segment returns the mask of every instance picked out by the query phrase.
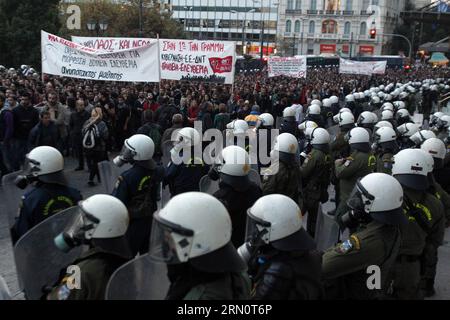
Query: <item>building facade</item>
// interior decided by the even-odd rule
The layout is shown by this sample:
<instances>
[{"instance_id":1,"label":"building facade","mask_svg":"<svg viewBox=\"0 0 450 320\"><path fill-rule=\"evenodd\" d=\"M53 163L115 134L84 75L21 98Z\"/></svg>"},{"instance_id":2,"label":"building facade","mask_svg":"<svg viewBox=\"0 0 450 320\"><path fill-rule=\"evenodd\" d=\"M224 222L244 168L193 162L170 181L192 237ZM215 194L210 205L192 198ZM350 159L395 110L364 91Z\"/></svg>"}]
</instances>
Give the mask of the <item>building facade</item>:
<instances>
[{"instance_id":1,"label":"building facade","mask_svg":"<svg viewBox=\"0 0 450 320\"><path fill-rule=\"evenodd\" d=\"M306 55L339 54L345 57L352 57L360 55L373 55L388 54L386 44L391 38L388 34L392 34L399 21L400 12L404 9L405 0L285 0L280 2L279 9L279 22L277 47L282 55ZM369 33L373 28L376 34L373 40Z\"/></svg>"},{"instance_id":2,"label":"building facade","mask_svg":"<svg viewBox=\"0 0 450 320\"><path fill-rule=\"evenodd\" d=\"M260 55L262 47L264 55L273 54L275 49L277 32L278 8L279 3L275 0L171 0L166 2L169 2L173 13L172 18L177 20L183 25L187 35L190 39L236 41L238 54L244 54Z\"/></svg>"}]
</instances>

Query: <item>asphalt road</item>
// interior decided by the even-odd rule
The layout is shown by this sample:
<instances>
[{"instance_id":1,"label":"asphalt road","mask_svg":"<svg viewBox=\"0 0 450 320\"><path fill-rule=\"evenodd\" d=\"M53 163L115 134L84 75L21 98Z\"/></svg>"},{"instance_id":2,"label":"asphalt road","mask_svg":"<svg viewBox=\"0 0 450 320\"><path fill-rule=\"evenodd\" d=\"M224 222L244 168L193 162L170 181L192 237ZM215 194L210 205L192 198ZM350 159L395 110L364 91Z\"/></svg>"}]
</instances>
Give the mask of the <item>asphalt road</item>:
<instances>
[{"instance_id":1,"label":"asphalt road","mask_svg":"<svg viewBox=\"0 0 450 320\"><path fill-rule=\"evenodd\" d=\"M15 297L15 299L23 299L23 295L19 294L18 283L10 238L7 218L5 214L0 214L0 275L4 277L11 292ZM446 229L445 244L439 250L439 261L436 280L436 295L431 299L436 300L450 300L450 229ZM67 175L71 184L81 190L84 198L86 198L94 194L103 193L103 188L99 185L92 187L87 186L88 175L88 171L78 172L73 171L76 166L74 159L68 158L66 160ZM4 213L5 202L0 202L0 212ZM325 205L325 210L331 210L333 206L332 202Z\"/></svg>"}]
</instances>

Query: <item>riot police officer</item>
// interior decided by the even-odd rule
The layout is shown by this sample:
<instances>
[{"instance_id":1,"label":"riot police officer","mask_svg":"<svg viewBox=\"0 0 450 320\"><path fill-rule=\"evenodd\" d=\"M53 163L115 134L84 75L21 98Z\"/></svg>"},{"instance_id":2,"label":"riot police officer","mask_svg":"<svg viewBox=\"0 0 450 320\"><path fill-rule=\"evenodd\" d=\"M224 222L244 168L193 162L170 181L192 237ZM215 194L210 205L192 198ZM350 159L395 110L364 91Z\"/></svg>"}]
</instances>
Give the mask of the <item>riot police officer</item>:
<instances>
[{"instance_id":1,"label":"riot police officer","mask_svg":"<svg viewBox=\"0 0 450 320\"><path fill-rule=\"evenodd\" d=\"M199 183L201 178L208 173L210 167L203 163L202 154L201 141L200 134L193 128L185 127L187 128L180 129L177 133L174 147L170 150L172 160L166 169L164 181L164 186L169 185L171 195L174 196L184 192L195 191L199 191ZM199 154L196 154L196 148L198 148Z\"/></svg>"},{"instance_id":2,"label":"riot police officer","mask_svg":"<svg viewBox=\"0 0 450 320\"><path fill-rule=\"evenodd\" d=\"M311 146L311 151L306 156L305 160L302 165L300 170L303 184L303 201L304 205L301 211L305 214L308 211L307 231L313 238L315 234L316 223L319 205L319 202L325 203L328 199L328 192L327 190L330 182L331 168L331 158L329 148L330 137L327 131L322 128L310 129L309 138L309 143Z\"/></svg>"},{"instance_id":3,"label":"riot police officer","mask_svg":"<svg viewBox=\"0 0 450 320\"><path fill-rule=\"evenodd\" d=\"M323 256L322 272L328 299L375 299L382 298L387 286L388 275L397 255L401 240L399 225L407 223L402 211L403 193L401 185L391 176L381 173L373 173L364 177L356 183L352 193L347 201L348 211L343 217L343 224L348 228L357 230L349 238L326 251ZM367 285L369 276L367 267L373 265L378 266L381 273L381 289L370 290Z\"/></svg>"},{"instance_id":4,"label":"riot police officer","mask_svg":"<svg viewBox=\"0 0 450 320\"><path fill-rule=\"evenodd\" d=\"M293 135L297 138L298 138L300 134L299 132L298 125L295 118L296 112L295 108L291 107L288 107L283 110L283 121L280 126L280 133L289 133Z\"/></svg>"},{"instance_id":5,"label":"riot police officer","mask_svg":"<svg viewBox=\"0 0 450 320\"><path fill-rule=\"evenodd\" d=\"M422 143L431 138L436 138L436 135L430 130L420 130L412 135L410 138L414 143L415 147L418 148L422 145Z\"/></svg>"},{"instance_id":6,"label":"riot police officer","mask_svg":"<svg viewBox=\"0 0 450 320\"><path fill-rule=\"evenodd\" d=\"M302 186L299 162L296 156L297 155L298 147L297 139L291 134L287 133L283 133L276 138L274 147L271 153L273 162L263 177L262 188L264 195L273 194L282 194L289 197L301 207L303 198L302 191Z\"/></svg>"},{"instance_id":7,"label":"riot police officer","mask_svg":"<svg viewBox=\"0 0 450 320\"><path fill-rule=\"evenodd\" d=\"M260 168L263 167L265 168L269 166L269 164L261 163L260 151L263 147L267 151L265 155L266 159L270 159L270 151L273 139L272 135L272 131L270 131L274 128L275 122L274 117L269 113L262 113L259 117L256 127L256 131L258 144L257 143L258 154L257 152L258 158L258 165ZM266 137L266 142L265 146L260 145L264 141L260 136L263 131Z\"/></svg>"},{"instance_id":8,"label":"riot police officer","mask_svg":"<svg viewBox=\"0 0 450 320\"><path fill-rule=\"evenodd\" d=\"M155 260L166 262L168 269L168 276L171 283L166 299L171 300L237 300L248 299L250 294L250 282L246 273L247 267L245 263L238 254L231 241L232 228L230 216L222 203L209 194L196 192L189 192L174 196L162 210L154 214L153 226L150 247L150 257Z\"/></svg>"},{"instance_id":9,"label":"riot police officer","mask_svg":"<svg viewBox=\"0 0 450 320\"><path fill-rule=\"evenodd\" d=\"M390 127L381 127L375 132L374 141L374 145L373 150L375 154L377 159L376 172L385 173L390 175L392 169L393 157L399 150L396 140L397 138L396 132Z\"/></svg>"},{"instance_id":10,"label":"riot police officer","mask_svg":"<svg viewBox=\"0 0 450 320\"><path fill-rule=\"evenodd\" d=\"M73 288L68 282L72 274L66 274L66 269L62 270L60 280L47 296L47 300L103 300L109 279L116 269L128 261L132 257L125 234L128 228L129 220L127 209L121 201L111 195L95 195L79 203L78 208L79 212L76 217L55 240L55 244L60 250L67 252L77 246L88 245L89 249L71 264L80 268L80 286Z\"/></svg>"},{"instance_id":11,"label":"riot police officer","mask_svg":"<svg viewBox=\"0 0 450 320\"><path fill-rule=\"evenodd\" d=\"M401 109L397 111L395 115L396 117L396 121L397 125L401 125L407 123L413 123L412 118L407 109Z\"/></svg>"},{"instance_id":12,"label":"riot police officer","mask_svg":"<svg viewBox=\"0 0 450 320\"><path fill-rule=\"evenodd\" d=\"M141 134L137 134L125 140L123 148L119 156L114 159L114 163L119 167L126 163L130 163L133 167L124 172L119 176L112 195L122 201L127 208L130 216L130 224L126 235L129 241L131 250L134 256L138 253L143 254L147 252L151 228L152 215L157 209L157 201L159 197L160 184L163 180L164 176L164 168L157 165L153 159L155 151L155 146L153 141L150 137Z\"/></svg>"},{"instance_id":13,"label":"riot police officer","mask_svg":"<svg viewBox=\"0 0 450 320\"><path fill-rule=\"evenodd\" d=\"M406 123L402 125L397 127L396 130L398 134L398 143L401 150L405 149L410 148L414 146L414 142L409 138L419 131L420 128L418 124L412 123Z\"/></svg>"},{"instance_id":14,"label":"riot police officer","mask_svg":"<svg viewBox=\"0 0 450 320\"><path fill-rule=\"evenodd\" d=\"M222 160L220 164L213 167L208 175L214 180L220 179L218 191L214 193L214 196L221 201L229 213L231 218L233 230L231 240L234 245L238 246L244 241L245 231L245 216L246 212L262 194L261 188L254 182L250 180L248 175L250 170L250 161L248 153L240 147L236 146L229 146L222 150Z\"/></svg>"},{"instance_id":15,"label":"riot police officer","mask_svg":"<svg viewBox=\"0 0 450 320\"><path fill-rule=\"evenodd\" d=\"M252 294L252 299L257 300L316 300L322 297L323 293L320 281L321 273L321 254L315 250L315 242L305 231L302 226L302 217L299 206L291 199L283 195L274 194L261 197L247 212L247 229L246 242L237 250L249 266L249 272L253 281L254 287Z\"/></svg>"},{"instance_id":16,"label":"riot police officer","mask_svg":"<svg viewBox=\"0 0 450 320\"><path fill-rule=\"evenodd\" d=\"M33 149L26 157L26 162L24 174L17 177L16 184L19 188L24 189L30 184L33 184L33 188L22 196L22 201L20 205L20 213L11 231L13 242L15 242L30 229L47 218L61 211L77 204L82 198L79 191L67 185L67 181L63 172L64 166L64 160L62 155L57 149L47 146L43 146Z\"/></svg>"},{"instance_id":17,"label":"riot police officer","mask_svg":"<svg viewBox=\"0 0 450 320\"><path fill-rule=\"evenodd\" d=\"M429 189L428 173L432 172L432 166L429 162L427 153L418 149L405 149L395 155L392 171L393 176L399 181L403 188L404 196L403 209L408 218L408 224L401 226L402 241L397 259L393 269L392 278L393 280L392 291L394 298L403 300L419 299L423 298L420 291L421 269L421 256L425 249L427 241L434 241L438 242L439 234L432 232L433 228L440 222L433 219L443 216L443 207L439 200L425 191Z\"/></svg>"},{"instance_id":18,"label":"riot police officer","mask_svg":"<svg viewBox=\"0 0 450 320\"><path fill-rule=\"evenodd\" d=\"M342 226L341 216L347 211L346 206L346 202L358 178L362 177L374 171L376 164L376 157L371 153L370 138L368 132L363 128L355 128L350 131L346 137L350 146L352 152L349 157L338 159L335 162L335 168L336 176L339 181L340 192L339 199L339 204L336 210L336 221Z\"/></svg>"},{"instance_id":19,"label":"riot police officer","mask_svg":"<svg viewBox=\"0 0 450 320\"><path fill-rule=\"evenodd\" d=\"M359 116L357 120L357 126L360 127L365 128L368 132L370 137L371 135L371 138L374 132L374 127L377 121L377 117L374 113L367 111L363 111Z\"/></svg>"},{"instance_id":20,"label":"riot police officer","mask_svg":"<svg viewBox=\"0 0 450 320\"><path fill-rule=\"evenodd\" d=\"M312 104L308 107L306 115L306 120L315 122L318 126L323 128L325 124L321 113L321 109L320 105L316 104Z\"/></svg>"}]
</instances>

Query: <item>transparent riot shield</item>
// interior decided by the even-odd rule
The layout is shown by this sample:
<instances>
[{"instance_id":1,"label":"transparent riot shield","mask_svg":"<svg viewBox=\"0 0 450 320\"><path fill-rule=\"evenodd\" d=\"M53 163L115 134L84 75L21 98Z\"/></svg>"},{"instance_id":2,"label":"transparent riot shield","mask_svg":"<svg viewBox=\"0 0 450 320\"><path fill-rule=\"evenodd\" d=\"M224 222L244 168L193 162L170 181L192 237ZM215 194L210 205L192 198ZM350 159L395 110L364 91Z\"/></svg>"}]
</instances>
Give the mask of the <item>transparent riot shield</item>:
<instances>
[{"instance_id":1,"label":"transparent riot shield","mask_svg":"<svg viewBox=\"0 0 450 320\"><path fill-rule=\"evenodd\" d=\"M24 291L26 299L35 300L40 299L43 294L43 288L54 285L58 280L61 270L65 268L75 261L82 253L85 248L81 247L73 248L70 252L64 253L57 248L54 243L54 238L61 233L78 212L78 207L72 207L48 218L33 228L20 238L14 248L14 253L19 281L19 288Z\"/></svg>"},{"instance_id":2,"label":"transparent riot shield","mask_svg":"<svg viewBox=\"0 0 450 320\"><path fill-rule=\"evenodd\" d=\"M17 177L22 171L18 171L3 176L2 181L2 185L0 189L0 193L1 205L3 207L2 214L6 214L8 221L9 227L11 228L14 226L15 220L19 213L19 209L21 198L25 193L27 189L23 190L17 187L14 182Z\"/></svg>"},{"instance_id":3,"label":"transparent riot shield","mask_svg":"<svg viewBox=\"0 0 450 320\"><path fill-rule=\"evenodd\" d=\"M333 246L339 241L340 230L338 225L334 219L334 216L331 216L323 210L322 204L319 205L315 234L315 241L317 245L317 250L324 251Z\"/></svg>"},{"instance_id":4,"label":"transparent riot shield","mask_svg":"<svg viewBox=\"0 0 450 320\"><path fill-rule=\"evenodd\" d=\"M170 284L167 274L167 268L165 263L157 263L151 260L148 254L145 255L138 257L122 266L114 272L109 281L106 290L105 300L162 300L166 297Z\"/></svg>"},{"instance_id":5,"label":"transparent riot shield","mask_svg":"<svg viewBox=\"0 0 450 320\"><path fill-rule=\"evenodd\" d=\"M98 164L98 168L102 186L104 190L103 191L104 193L109 194L112 192L119 176L121 173L131 168L131 164L126 164L119 168L113 162L109 161L103 161Z\"/></svg>"}]
</instances>

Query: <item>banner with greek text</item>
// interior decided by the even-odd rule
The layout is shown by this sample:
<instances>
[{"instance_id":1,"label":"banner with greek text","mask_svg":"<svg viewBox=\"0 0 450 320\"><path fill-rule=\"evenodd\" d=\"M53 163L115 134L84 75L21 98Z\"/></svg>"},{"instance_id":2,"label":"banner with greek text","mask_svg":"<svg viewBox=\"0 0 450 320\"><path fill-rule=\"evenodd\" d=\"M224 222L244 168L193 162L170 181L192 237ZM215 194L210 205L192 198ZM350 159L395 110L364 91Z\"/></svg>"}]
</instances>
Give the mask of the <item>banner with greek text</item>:
<instances>
[{"instance_id":1,"label":"banner with greek text","mask_svg":"<svg viewBox=\"0 0 450 320\"><path fill-rule=\"evenodd\" d=\"M88 37L72 36L72 41L83 46L102 51L114 52L117 51L131 49L135 49L149 45L158 40L155 39L145 38L123 38L101 37Z\"/></svg>"},{"instance_id":2,"label":"banner with greek text","mask_svg":"<svg viewBox=\"0 0 450 320\"><path fill-rule=\"evenodd\" d=\"M232 84L234 81L234 75L236 58L235 57L235 43L227 41L210 41L160 39L160 59L161 79L176 80L186 80Z\"/></svg>"},{"instance_id":3,"label":"banner with greek text","mask_svg":"<svg viewBox=\"0 0 450 320\"><path fill-rule=\"evenodd\" d=\"M306 56L297 56L295 57L273 57L269 58L268 63L268 76L271 77L282 76L286 76L296 78L306 78L307 66L307 61Z\"/></svg>"},{"instance_id":4,"label":"banner with greek text","mask_svg":"<svg viewBox=\"0 0 450 320\"><path fill-rule=\"evenodd\" d=\"M158 57L158 42L155 40L142 47L137 48L133 48L111 52L100 51L93 48L86 47L51 34L41 30L42 72L44 73L61 76L92 80L113 81L146 82L159 82Z\"/></svg>"},{"instance_id":5,"label":"banner with greek text","mask_svg":"<svg viewBox=\"0 0 450 320\"><path fill-rule=\"evenodd\" d=\"M387 61L356 61L344 59L341 58L340 61L339 73L344 74L372 75L373 74L385 74L386 67L387 65Z\"/></svg>"}]
</instances>

